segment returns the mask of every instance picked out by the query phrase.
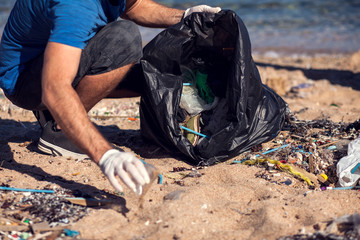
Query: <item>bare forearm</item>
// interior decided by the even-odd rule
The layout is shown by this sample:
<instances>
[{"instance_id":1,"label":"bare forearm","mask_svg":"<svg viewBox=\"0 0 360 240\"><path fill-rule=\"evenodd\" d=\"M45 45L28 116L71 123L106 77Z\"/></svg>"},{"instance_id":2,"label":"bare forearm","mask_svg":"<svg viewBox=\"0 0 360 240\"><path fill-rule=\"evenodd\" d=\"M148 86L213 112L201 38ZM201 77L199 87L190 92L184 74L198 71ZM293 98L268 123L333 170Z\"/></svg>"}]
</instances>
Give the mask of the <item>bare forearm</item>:
<instances>
[{"instance_id":1,"label":"bare forearm","mask_svg":"<svg viewBox=\"0 0 360 240\"><path fill-rule=\"evenodd\" d=\"M62 88L55 91L47 91L47 94L44 94L43 100L62 130L69 139L96 162L98 162L103 154L108 150L112 148L111 147L107 140L102 136L96 128L90 121L84 108L79 98L74 89L70 86L67 88Z\"/></svg>"},{"instance_id":2,"label":"bare forearm","mask_svg":"<svg viewBox=\"0 0 360 240\"><path fill-rule=\"evenodd\" d=\"M151 0L142 0L142 2L135 8L129 12L126 13L122 16L135 22L140 25L147 27L152 27L165 28L173 25L179 22L184 14L184 10L181 10L167 7Z\"/></svg>"}]
</instances>

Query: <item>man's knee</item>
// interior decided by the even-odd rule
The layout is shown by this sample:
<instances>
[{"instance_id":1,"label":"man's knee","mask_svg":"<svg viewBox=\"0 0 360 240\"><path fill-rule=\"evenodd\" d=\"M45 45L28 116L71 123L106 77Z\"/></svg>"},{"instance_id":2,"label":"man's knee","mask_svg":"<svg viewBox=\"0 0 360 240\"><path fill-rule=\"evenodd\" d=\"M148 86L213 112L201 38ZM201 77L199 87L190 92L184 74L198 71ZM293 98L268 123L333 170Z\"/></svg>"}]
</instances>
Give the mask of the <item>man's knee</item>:
<instances>
[{"instance_id":1,"label":"man's knee","mask_svg":"<svg viewBox=\"0 0 360 240\"><path fill-rule=\"evenodd\" d=\"M125 20L122 20L114 22L107 25L96 34L89 42L83 51L79 67L78 73L72 85L76 87L83 77L87 75L96 75L108 72L121 67L138 62L142 56L142 42L139 30L135 23Z\"/></svg>"},{"instance_id":2,"label":"man's knee","mask_svg":"<svg viewBox=\"0 0 360 240\"><path fill-rule=\"evenodd\" d=\"M117 46L120 48L127 48L128 50L127 52L137 53L142 52L142 41L140 32L138 26L134 23L130 21L126 20L121 20L109 24L103 29L104 33L102 34L106 34L106 38L109 42L108 46Z\"/></svg>"}]
</instances>

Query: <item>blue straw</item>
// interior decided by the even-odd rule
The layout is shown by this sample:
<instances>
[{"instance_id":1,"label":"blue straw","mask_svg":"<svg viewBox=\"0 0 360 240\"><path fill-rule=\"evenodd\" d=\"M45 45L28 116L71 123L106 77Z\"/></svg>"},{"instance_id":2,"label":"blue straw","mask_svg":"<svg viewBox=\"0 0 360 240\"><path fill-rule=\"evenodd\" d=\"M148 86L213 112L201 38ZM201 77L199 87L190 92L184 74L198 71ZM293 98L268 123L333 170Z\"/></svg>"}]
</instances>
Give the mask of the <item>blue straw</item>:
<instances>
[{"instance_id":1,"label":"blue straw","mask_svg":"<svg viewBox=\"0 0 360 240\"><path fill-rule=\"evenodd\" d=\"M262 153L262 155L263 155L273 152L277 151L278 150L286 147L290 145L291 144L287 144L283 145L279 147L272 149L269 150ZM256 157L260 157L261 155L259 154L257 154Z\"/></svg>"},{"instance_id":2,"label":"blue straw","mask_svg":"<svg viewBox=\"0 0 360 240\"><path fill-rule=\"evenodd\" d=\"M23 192L29 192L44 193L55 193L55 191L53 190L45 190L29 189L22 189L18 188L4 187L0 187L0 190L18 191Z\"/></svg>"},{"instance_id":3,"label":"blue straw","mask_svg":"<svg viewBox=\"0 0 360 240\"><path fill-rule=\"evenodd\" d=\"M197 132L193 130L180 125L180 129L181 128L185 130L200 136L207 138L209 138L209 137L203 134Z\"/></svg>"},{"instance_id":4,"label":"blue straw","mask_svg":"<svg viewBox=\"0 0 360 240\"><path fill-rule=\"evenodd\" d=\"M191 83L183 83L183 86L191 86L193 84Z\"/></svg>"},{"instance_id":5,"label":"blue straw","mask_svg":"<svg viewBox=\"0 0 360 240\"><path fill-rule=\"evenodd\" d=\"M352 174L360 167L360 163L358 163L352 170L351 172Z\"/></svg>"},{"instance_id":6,"label":"blue straw","mask_svg":"<svg viewBox=\"0 0 360 240\"><path fill-rule=\"evenodd\" d=\"M360 187L360 186L353 186L349 187L340 187L332 188L332 190L344 190L359 189Z\"/></svg>"},{"instance_id":7,"label":"blue straw","mask_svg":"<svg viewBox=\"0 0 360 240\"><path fill-rule=\"evenodd\" d=\"M271 149L260 154L255 155L255 157L261 157L259 156L267 154L273 152L274 152L278 150L286 147L290 145L291 144L286 144L284 145L283 145L279 147L272 149ZM241 163L249 159L242 159L244 160L236 161L238 160L233 161L233 163Z\"/></svg>"},{"instance_id":8,"label":"blue straw","mask_svg":"<svg viewBox=\"0 0 360 240\"><path fill-rule=\"evenodd\" d=\"M161 174L158 175L159 179L158 180L158 184L163 184L163 175Z\"/></svg>"}]
</instances>

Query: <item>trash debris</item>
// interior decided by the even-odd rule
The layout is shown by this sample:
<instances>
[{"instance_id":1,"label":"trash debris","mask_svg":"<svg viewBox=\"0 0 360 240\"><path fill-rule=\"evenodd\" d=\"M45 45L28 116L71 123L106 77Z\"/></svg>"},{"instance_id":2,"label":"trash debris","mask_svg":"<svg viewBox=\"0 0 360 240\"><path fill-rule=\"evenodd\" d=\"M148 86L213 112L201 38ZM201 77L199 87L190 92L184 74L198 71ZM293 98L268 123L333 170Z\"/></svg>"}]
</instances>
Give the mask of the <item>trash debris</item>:
<instances>
[{"instance_id":1,"label":"trash debris","mask_svg":"<svg viewBox=\"0 0 360 240\"><path fill-rule=\"evenodd\" d=\"M214 100L210 103L208 103L198 95L198 91L197 90L194 86L194 84L190 84L192 85L183 85L183 89L181 98L180 99L180 107L187 111L187 113L188 113L192 116L196 115L203 111L208 110L209 110L215 107L218 101L218 98L216 102Z\"/></svg>"},{"instance_id":2,"label":"trash debris","mask_svg":"<svg viewBox=\"0 0 360 240\"><path fill-rule=\"evenodd\" d=\"M69 204L65 198L57 195L53 195L47 194L47 195L36 193L38 194L33 194L29 197L23 199L19 204L27 206L23 209L31 214L31 215L41 219L42 221L46 221L50 223L62 223L67 224L73 221L78 221L88 213L88 209L82 206L75 205Z\"/></svg>"},{"instance_id":3,"label":"trash debris","mask_svg":"<svg viewBox=\"0 0 360 240\"><path fill-rule=\"evenodd\" d=\"M77 231L64 228L66 229L63 230L66 236L70 237L74 237L79 235L81 234Z\"/></svg>"},{"instance_id":4,"label":"trash debris","mask_svg":"<svg viewBox=\"0 0 360 240\"><path fill-rule=\"evenodd\" d=\"M70 202L69 199L81 199L73 196L79 194L74 191L69 191L64 189L50 190L29 189L15 188L5 186L0 187L1 192L0 197L0 207L2 211L0 219L0 239L55 239L62 234L68 237L76 238L80 233L73 230L67 229L71 224L79 220L88 214L90 210L87 206L92 206L96 204L89 204L82 206ZM104 200L96 200L96 202L104 202ZM83 198L85 202L90 200Z\"/></svg>"},{"instance_id":5,"label":"trash debris","mask_svg":"<svg viewBox=\"0 0 360 240\"><path fill-rule=\"evenodd\" d=\"M354 214L352 215L345 215L334 220L326 227L325 232L334 234L337 233L344 233L346 237L351 238L355 238L359 239L360 237L360 215L358 214Z\"/></svg>"},{"instance_id":6,"label":"trash debris","mask_svg":"<svg viewBox=\"0 0 360 240\"><path fill-rule=\"evenodd\" d=\"M0 225L0 231L7 232L17 231L18 232L22 232L26 231L25 232L30 230L30 227L29 226L25 226L9 225Z\"/></svg>"},{"instance_id":7,"label":"trash debris","mask_svg":"<svg viewBox=\"0 0 360 240\"><path fill-rule=\"evenodd\" d=\"M24 189L18 188L4 187L0 187L0 190L16 191L24 192L28 192L43 193L55 193L55 191L53 190L46 190L30 189Z\"/></svg>"},{"instance_id":8,"label":"trash debris","mask_svg":"<svg viewBox=\"0 0 360 240\"><path fill-rule=\"evenodd\" d=\"M158 184L163 184L163 175L161 174L159 174L158 179Z\"/></svg>"},{"instance_id":9,"label":"trash debris","mask_svg":"<svg viewBox=\"0 0 360 240\"><path fill-rule=\"evenodd\" d=\"M288 179L283 182L280 183L287 185L288 186L289 186L293 183L292 182L290 179Z\"/></svg>"},{"instance_id":10,"label":"trash debris","mask_svg":"<svg viewBox=\"0 0 360 240\"><path fill-rule=\"evenodd\" d=\"M279 150L280 149L284 148L289 146L289 144L284 144L286 145L283 145L279 147L271 149L267 151L263 152L260 154L256 154L255 157L260 157L260 156L268 154ZM233 163L242 163L247 160L245 159L241 161L233 161Z\"/></svg>"},{"instance_id":11,"label":"trash debris","mask_svg":"<svg viewBox=\"0 0 360 240\"><path fill-rule=\"evenodd\" d=\"M164 201L169 200L178 200L180 199L182 194L186 192L183 190L177 190L175 191L174 191L164 196Z\"/></svg>"},{"instance_id":12,"label":"trash debris","mask_svg":"<svg viewBox=\"0 0 360 240\"><path fill-rule=\"evenodd\" d=\"M360 130L360 119L358 120L357 120L354 122L348 125L346 129L346 132L349 132L351 129Z\"/></svg>"},{"instance_id":13,"label":"trash debris","mask_svg":"<svg viewBox=\"0 0 360 240\"><path fill-rule=\"evenodd\" d=\"M143 208L144 197L148 191L155 180L156 179L158 178L159 174L159 172L156 167L148 163L144 163L145 167L149 175L150 179L150 183L147 184L143 186L142 193L139 200L139 204L140 208Z\"/></svg>"},{"instance_id":14,"label":"trash debris","mask_svg":"<svg viewBox=\"0 0 360 240\"><path fill-rule=\"evenodd\" d=\"M202 137L209 138L209 137L205 135L200 133L200 115L195 115L185 122L184 125L180 125L180 128L182 128L182 132L184 136L185 137L186 137L193 146L196 146L201 136Z\"/></svg>"},{"instance_id":15,"label":"trash debris","mask_svg":"<svg viewBox=\"0 0 360 240\"><path fill-rule=\"evenodd\" d=\"M348 146L352 141L352 149L360 149L360 146L354 147L353 145L360 134L359 130L355 128L356 124L337 123L326 119L306 121L296 119L288 108L285 125L282 132L271 142L255 146L245 153L238 155L240 159L236 159L231 163L243 163L249 160L266 159L277 161L282 164L289 164L293 169L294 167L305 176L310 177L311 181L316 185L306 184L311 188L318 188L340 190L346 188L334 188L339 180L337 173L338 163L341 158L345 157ZM356 163L354 159L353 165L348 169L349 174L357 178L353 181L360 180L360 161ZM264 172L261 177L273 182L270 172ZM254 162L252 164L258 164Z\"/></svg>"},{"instance_id":16,"label":"trash debris","mask_svg":"<svg viewBox=\"0 0 360 240\"><path fill-rule=\"evenodd\" d=\"M303 84L299 84L297 85L292 87L290 91L293 90L297 89L301 89L308 88L313 86L313 84L309 83L301 83Z\"/></svg>"},{"instance_id":17,"label":"trash debris","mask_svg":"<svg viewBox=\"0 0 360 240\"><path fill-rule=\"evenodd\" d=\"M340 160L337 165L337 175L339 178L339 182L340 186L344 187L348 187L355 186L358 182L360 178L360 137L356 139L349 143L348 148L348 155L340 159Z\"/></svg>"},{"instance_id":18,"label":"trash debris","mask_svg":"<svg viewBox=\"0 0 360 240\"><path fill-rule=\"evenodd\" d=\"M315 240L319 239L338 240L356 240L360 239L360 214L354 214L352 215L345 215L329 222L324 230L319 229L319 225L316 233L312 233L304 234L299 234L292 236L281 237L277 240Z\"/></svg>"},{"instance_id":19,"label":"trash debris","mask_svg":"<svg viewBox=\"0 0 360 240\"><path fill-rule=\"evenodd\" d=\"M37 233L48 231L62 231L63 227L62 226L54 227L50 226L50 224L48 222L44 221L43 222L35 223L31 224L31 226L32 232Z\"/></svg>"},{"instance_id":20,"label":"trash debris","mask_svg":"<svg viewBox=\"0 0 360 240\"><path fill-rule=\"evenodd\" d=\"M190 177L193 178L198 178L202 176L203 174L200 173L196 170L192 170L191 172L184 176L184 178Z\"/></svg>"},{"instance_id":21,"label":"trash debris","mask_svg":"<svg viewBox=\"0 0 360 240\"><path fill-rule=\"evenodd\" d=\"M316 182L315 184L310 178L311 177L310 174L305 173L294 170L296 166L292 166L288 164L284 164L277 160L267 159L257 159L255 160L247 160L241 163L248 165L255 165L264 163L268 163L268 162L275 165L279 170L285 171L293 175L294 176L299 178L303 180L308 184L311 186L315 186Z\"/></svg>"},{"instance_id":22,"label":"trash debris","mask_svg":"<svg viewBox=\"0 0 360 240\"><path fill-rule=\"evenodd\" d=\"M195 169L190 169L182 168L179 170L173 171L169 173L165 173L164 176L171 179L172 179L176 181L174 182L183 183L183 179L190 177L191 178L197 178L201 177L204 173L201 173ZM184 184L179 184L182 185ZM174 169L176 169L175 167Z\"/></svg>"}]
</instances>

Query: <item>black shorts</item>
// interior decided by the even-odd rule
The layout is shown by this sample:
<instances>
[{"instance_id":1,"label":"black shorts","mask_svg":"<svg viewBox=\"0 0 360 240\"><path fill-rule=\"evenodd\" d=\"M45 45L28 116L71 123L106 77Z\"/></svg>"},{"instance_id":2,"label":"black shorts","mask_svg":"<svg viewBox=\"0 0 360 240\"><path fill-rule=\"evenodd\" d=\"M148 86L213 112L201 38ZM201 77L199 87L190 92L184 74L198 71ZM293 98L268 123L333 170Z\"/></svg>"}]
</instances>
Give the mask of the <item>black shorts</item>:
<instances>
[{"instance_id":1,"label":"black shorts","mask_svg":"<svg viewBox=\"0 0 360 240\"><path fill-rule=\"evenodd\" d=\"M107 25L96 34L89 42L82 52L78 72L72 84L74 88L78 85L81 80L87 75L96 75L108 72L132 63L138 63L142 55L142 42L139 30L135 23L125 20L120 20ZM41 76L43 65L43 60L44 56L43 54L27 63L25 68L20 75L17 81L14 94L6 97L16 105L22 108L30 110L46 110L45 106L41 101ZM136 64L122 81L117 88L122 88L136 92L141 94L142 90L141 84L142 74L140 65Z\"/></svg>"}]
</instances>

